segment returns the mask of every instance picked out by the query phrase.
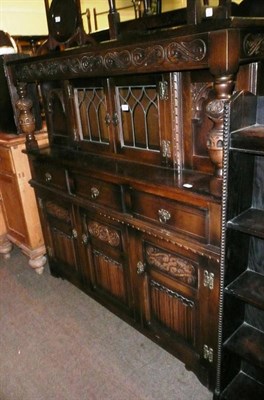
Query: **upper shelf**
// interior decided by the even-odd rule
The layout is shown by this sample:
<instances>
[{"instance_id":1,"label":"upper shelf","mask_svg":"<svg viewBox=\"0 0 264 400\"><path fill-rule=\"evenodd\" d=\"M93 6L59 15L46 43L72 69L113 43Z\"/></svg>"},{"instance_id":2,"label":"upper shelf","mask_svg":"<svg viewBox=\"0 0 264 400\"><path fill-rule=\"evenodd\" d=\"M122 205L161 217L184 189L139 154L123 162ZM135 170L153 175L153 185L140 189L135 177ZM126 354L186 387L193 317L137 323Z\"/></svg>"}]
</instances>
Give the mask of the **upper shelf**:
<instances>
[{"instance_id":1,"label":"upper shelf","mask_svg":"<svg viewBox=\"0 0 264 400\"><path fill-rule=\"evenodd\" d=\"M264 125L255 124L255 125L250 126L240 130L236 131L231 134L230 143L230 147L234 149L245 151L253 152L257 154L264 154Z\"/></svg>"},{"instance_id":2,"label":"upper shelf","mask_svg":"<svg viewBox=\"0 0 264 400\"><path fill-rule=\"evenodd\" d=\"M227 227L242 232L259 237L263 239L264 237L264 211L259 209L254 208L250 208L245 211L234 218L227 223Z\"/></svg>"}]
</instances>

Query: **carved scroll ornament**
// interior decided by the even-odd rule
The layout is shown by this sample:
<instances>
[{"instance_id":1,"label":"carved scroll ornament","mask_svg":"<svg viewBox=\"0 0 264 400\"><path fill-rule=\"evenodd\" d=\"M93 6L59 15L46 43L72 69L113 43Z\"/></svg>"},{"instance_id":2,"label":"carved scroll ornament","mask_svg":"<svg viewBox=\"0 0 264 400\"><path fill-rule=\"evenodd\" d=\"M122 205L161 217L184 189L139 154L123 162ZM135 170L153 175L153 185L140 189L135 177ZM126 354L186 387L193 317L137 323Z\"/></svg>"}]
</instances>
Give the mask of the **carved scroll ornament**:
<instances>
[{"instance_id":1,"label":"carved scroll ornament","mask_svg":"<svg viewBox=\"0 0 264 400\"><path fill-rule=\"evenodd\" d=\"M91 235L96 238L110 245L110 246L117 247L120 245L120 237L119 233L115 230L110 228L107 226L94 221L88 223L88 230Z\"/></svg>"},{"instance_id":2,"label":"carved scroll ornament","mask_svg":"<svg viewBox=\"0 0 264 400\"><path fill-rule=\"evenodd\" d=\"M133 71L139 68L151 67L152 69L163 64L173 67L182 62L187 63L198 63L204 61L207 54L207 46L205 40L198 38L191 41L170 41L166 40L158 45L151 45L143 44L137 48L117 49L113 51L106 50L99 53L93 51L78 55L73 55L56 60L32 61L16 67L16 75L19 80L30 80L60 77L63 79L70 75L79 75L83 73L102 74L111 72L116 73L129 70Z\"/></svg>"},{"instance_id":3,"label":"carved scroll ornament","mask_svg":"<svg viewBox=\"0 0 264 400\"><path fill-rule=\"evenodd\" d=\"M149 245L146 248L146 257L148 264L155 267L164 272L165 272L179 280L192 286L195 286L197 279L196 272L196 268L187 260L165 251Z\"/></svg>"}]
</instances>

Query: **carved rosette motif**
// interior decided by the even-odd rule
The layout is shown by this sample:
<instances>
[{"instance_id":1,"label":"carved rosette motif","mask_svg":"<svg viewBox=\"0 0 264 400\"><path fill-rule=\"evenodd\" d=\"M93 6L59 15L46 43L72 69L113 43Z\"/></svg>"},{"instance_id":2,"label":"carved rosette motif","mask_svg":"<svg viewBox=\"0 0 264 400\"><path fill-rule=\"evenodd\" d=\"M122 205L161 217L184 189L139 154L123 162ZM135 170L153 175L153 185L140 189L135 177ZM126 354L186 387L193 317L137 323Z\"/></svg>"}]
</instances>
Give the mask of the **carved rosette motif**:
<instances>
[{"instance_id":1,"label":"carved rosette motif","mask_svg":"<svg viewBox=\"0 0 264 400\"><path fill-rule=\"evenodd\" d=\"M244 53L248 56L263 56L264 54L264 33L260 33L254 34L251 33L246 35L244 39L243 44Z\"/></svg>"},{"instance_id":2,"label":"carved rosette motif","mask_svg":"<svg viewBox=\"0 0 264 400\"><path fill-rule=\"evenodd\" d=\"M146 248L146 259L149 265L153 266L164 272L185 283L192 286L195 286L197 280L196 269L188 260L182 258L170 253L149 245Z\"/></svg>"},{"instance_id":3,"label":"carved rosette motif","mask_svg":"<svg viewBox=\"0 0 264 400\"><path fill-rule=\"evenodd\" d=\"M54 78L59 75L61 80L65 74L65 76L86 73L97 74L110 72L117 73L123 70L126 70L149 66L153 68L162 64L169 63L176 65L182 62L187 63L198 63L203 61L207 54L207 47L206 42L202 39L197 39L190 41L166 41L158 45L148 45L142 44L141 47L116 50L98 54L95 52L88 52L84 55L74 55L56 60L49 60L37 62L32 61L26 64L20 66L16 66L16 77L21 81L50 78Z\"/></svg>"},{"instance_id":4,"label":"carved rosette motif","mask_svg":"<svg viewBox=\"0 0 264 400\"><path fill-rule=\"evenodd\" d=\"M119 233L115 230L110 228L109 227L94 221L88 223L88 230L91 235L96 238L108 244L113 247L118 247L120 244L120 237Z\"/></svg>"}]
</instances>

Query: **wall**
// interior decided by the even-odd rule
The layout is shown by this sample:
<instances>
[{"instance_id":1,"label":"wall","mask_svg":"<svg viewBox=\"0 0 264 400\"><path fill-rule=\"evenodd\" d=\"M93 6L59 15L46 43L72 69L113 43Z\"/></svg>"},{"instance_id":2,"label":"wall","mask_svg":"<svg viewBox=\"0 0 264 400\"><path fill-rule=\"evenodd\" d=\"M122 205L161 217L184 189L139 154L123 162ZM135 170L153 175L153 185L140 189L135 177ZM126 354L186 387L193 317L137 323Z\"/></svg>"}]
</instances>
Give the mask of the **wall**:
<instances>
[{"instance_id":1,"label":"wall","mask_svg":"<svg viewBox=\"0 0 264 400\"><path fill-rule=\"evenodd\" d=\"M44 35L48 33L44 0L0 0L0 29L8 32L12 35ZM94 31L93 5L96 9L96 13L106 12L106 14L98 16L98 26L100 30L108 27L107 13L109 8L108 4L108 0L97 0L93 2L89 0L81 0L82 11L84 14L87 8L90 9L92 29ZM166 11L169 9L180 7L187 2L184 0L163 0L163 10ZM120 10L121 20L126 20L134 16L133 8L124 10ZM116 4L117 8L131 6L133 1L129 0L116 0ZM86 30L88 30L87 19L84 15L84 26Z\"/></svg>"},{"instance_id":2,"label":"wall","mask_svg":"<svg viewBox=\"0 0 264 400\"><path fill-rule=\"evenodd\" d=\"M44 0L0 0L0 29L8 32L12 35L44 35L48 33ZM108 5L108 0L98 0L94 1L88 0L81 0L82 12L84 13L89 7L91 18L92 31L94 31L94 6L96 10L96 13L102 15L97 16L99 29L104 29L108 27L107 13L109 8ZM166 11L182 7L186 5L186 0L163 0L163 11ZM134 12L132 7L128 8L130 9L120 10L121 21L123 21L134 17ZM116 4L117 8L132 6L132 0L116 0ZM87 19L84 15L84 28L88 31ZM215 4L218 0L210 0L210 4ZM234 0L238 2L242 0Z\"/></svg>"}]
</instances>

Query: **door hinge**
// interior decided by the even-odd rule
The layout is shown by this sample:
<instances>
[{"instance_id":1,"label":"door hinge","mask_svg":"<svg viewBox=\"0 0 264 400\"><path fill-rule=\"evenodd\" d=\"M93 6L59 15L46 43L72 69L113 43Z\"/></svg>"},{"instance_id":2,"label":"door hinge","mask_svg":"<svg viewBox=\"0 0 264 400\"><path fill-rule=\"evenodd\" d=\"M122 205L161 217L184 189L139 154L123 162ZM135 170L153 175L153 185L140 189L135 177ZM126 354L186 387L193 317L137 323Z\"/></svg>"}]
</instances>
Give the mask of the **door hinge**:
<instances>
[{"instance_id":1,"label":"door hinge","mask_svg":"<svg viewBox=\"0 0 264 400\"><path fill-rule=\"evenodd\" d=\"M169 96L168 95L168 88L169 86L167 81L160 81L159 84L159 96L160 100L168 100Z\"/></svg>"},{"instance_id":2,"label":"door hinge","mask_svg":"<svg viewBox=\"0 0 264 400\"><path fill-rule=\"evenodd\" d=\"M214 350L207 345L205 344L203 348L203 357L204 359L209 361L209 363L212 363L213 361Z\"/></svg>"},{"instance_id":3,"label":"door hinge","mask_svg":"<svg viewBox=\"0 0 264 400\"><path fill-rule=\"evenodd\" d=\"M162 157L168 159L172 158L171 157L171 142L167 140L162 140L162 145L161 143L162 149Z\"/></svg>"},{"instance_id":4,"label":"door hinge","mask_svg":"<svg viewBox=\"0 0 264 400\"><path fill-rule=\"evenodd\" d=\"M204 272L204 287L208 287L211 290L213 290L214 286L214 273L209 273L206 269Z\"/></svg>"}]
</instances>

